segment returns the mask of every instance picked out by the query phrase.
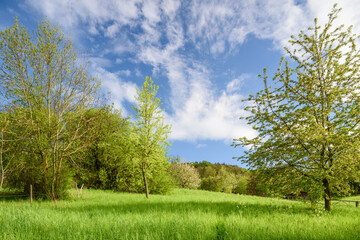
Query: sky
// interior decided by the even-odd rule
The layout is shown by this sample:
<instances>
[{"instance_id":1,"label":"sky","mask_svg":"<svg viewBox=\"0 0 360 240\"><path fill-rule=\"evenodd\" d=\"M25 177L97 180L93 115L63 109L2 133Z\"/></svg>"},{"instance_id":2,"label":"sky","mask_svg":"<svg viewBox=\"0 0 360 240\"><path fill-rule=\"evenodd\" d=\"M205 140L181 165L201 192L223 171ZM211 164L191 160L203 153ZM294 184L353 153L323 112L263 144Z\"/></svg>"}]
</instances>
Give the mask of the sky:
<instances>
[{"instance_id":1,"label":"sky","mask_svg":"<svg viewBox=\"0 0 360 240\"><path fill-rule=\"evenodd\" d=\"M233 158L243 155L242 147L235 148L231 146L234 138L245 137L252 138L257 134L246 121L238 119L248 114L244 109L247 103L242 101L250 94L254 94L263 88L263 82L258 76L266 68L271 79L278 66L280 59L285 53L284 49L291 35L295 35L313 25L315 16L321 25L327 21L327 15L336 1L342 10L336 24L354 25L354 32L360 34L360 0L217 0L106 0L0 0L0 31L13 25L15 16L29 30L35 30L39 22L46 18L53 24L59 26L74 42L74 46L79 53L86 53L89 60L88 72L102 80L102 91L111 93L111 100L116 108L121 109L125 117L133 114L131 107L135 103L136 87L140 88L146 76L151 76L155 84L159 86L158 96L161 100L166 122L172 125L172 132L168 139L172 142L168 155L179 156L188 162L203 161L231 164L246 167Z\"/></svg>"}]
</instances>

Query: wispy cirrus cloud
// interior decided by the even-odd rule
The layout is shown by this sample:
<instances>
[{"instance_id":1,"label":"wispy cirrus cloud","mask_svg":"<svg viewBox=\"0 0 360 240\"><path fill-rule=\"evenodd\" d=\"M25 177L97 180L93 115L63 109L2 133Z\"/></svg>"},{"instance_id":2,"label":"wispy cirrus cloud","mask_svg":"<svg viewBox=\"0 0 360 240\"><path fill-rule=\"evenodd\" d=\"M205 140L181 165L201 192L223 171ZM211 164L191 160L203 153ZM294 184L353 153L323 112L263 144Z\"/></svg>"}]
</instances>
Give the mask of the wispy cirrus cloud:
<instances>
[{"instance_id":1,"label":"wispy cirrus cloud","mask_svg":"<svg viewBox=\"0 0 360 240\"><path fill-rule=\"evenodd\" d=\"M27 0L27 5L32 7L43 13L46 16L53 20L57 20L60 25L66 28L78 27L79 22L83 24L87 23L88 30L92 29L92 33L98 33L98 30L103 30L102 24L111 21L119 22L122 25L133 24L135 19L140 15L137 5L141 2L134 0L130 1L124 0L112 0L106 1L106 5L103 1L95 0L80 0L76 1L70 0Z\"/></svg>"},{"instance_id":2,"label":"wispy cirrus cloud","mask_svg":"<svg viewBox=\"0 0 360 240\"><path fill-rule=\"evenodd\" d=\"M309 19L307 11L304 5L296 5L292 0L281 0L265 1L259 0L229 1L222 1L218 0L212 1L201 0L199 1L193 1L190 7L192 17L188 19L189 31L189 35L199 48L207 48L210 44L210 50L212 54L222 53L226 51L231 51L244 42L249 34L252 34L259 38L274 40L274 47L282 48L287 42L291 34L298 31L307 25Z\"/></svg>"},{"instance_id":3,"label":"wispy cirrus cloud","mask_svg":"<svg viewBox=\"0 0 360 240\"><path fill-rule=\"evenodd\" d=\"M105 2L98 0L27 0L26 5L48 17L52 21L57 22L68 31L81 39L82 35L91 36L94 43L90 46L92 55L99 54L99 58L93 58L93 71L101 77L104 87L111 91L117 107L124 108L124 102L134 102L134 98L136 86L134 82L126 81L122 77L140 76L140 64L151 66L154 74L165 76L168 81L170 88L165 98L170 99L172 109L167 109L167 121L173 125L172 139L194 141L201 139L226 140L243 136L253 137L256 133L244 122L239 121L239 117L245 115L241 101L243 97L239 92L243 82L253 76L243 75L236 78L224 79L224 89L219 89L215 86L211 68L208 64L208 59L215 58L222 54L232 54L252 35L260 39L272 39L274 48L279 49L286 45L290 36L312 25L313 18L318 15L320 19L325 19L335 1L319 0L309 0L303 4L292 0L242 0L202 0L190 1L168 0L110 0ZM360 5L354 3L358 0L344 0L340 3L344 9L341 15L341 22L347 25L354 24L357 31L360 24L358 16ZM115 55L114 64L128 64L128 59L123 59L126 54L130 55L135 66L133 70L114 71L109 65L108 55ZM198 53L206 57L201 58Z\"/></svg>"},{"instance_id":4,"label":"wispy cirrus cloud","mask_svg":"<svg viewBox=\"0 0 360 240\"><path fill-rule=\"evenodd\" d=\"M135 97L137 93L136 90L137 87L135 83L126 81L121 76L129 76L132 72L129 70L123 70L112 72L105 68L112 66L112 62L105 58L97 57L93 57L89 59L90 63L89 70L91 74L100 78L101 79L102 87L107 91L111 93L111 99L114 103L114 107L122 110L123 115L128 115L128 111L125 107L123 103L128 102L133 104L137 103Z\"/></svg>"}]
</instances>

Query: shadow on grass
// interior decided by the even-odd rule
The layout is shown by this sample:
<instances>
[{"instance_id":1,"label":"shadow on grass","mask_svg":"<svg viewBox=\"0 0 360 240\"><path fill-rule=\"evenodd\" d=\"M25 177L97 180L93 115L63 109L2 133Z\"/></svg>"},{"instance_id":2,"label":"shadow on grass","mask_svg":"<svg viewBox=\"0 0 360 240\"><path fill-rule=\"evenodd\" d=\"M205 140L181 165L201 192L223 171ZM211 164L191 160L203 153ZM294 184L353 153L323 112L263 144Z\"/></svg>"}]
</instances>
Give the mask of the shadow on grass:
<instances>
[{"instance_id":1,"label":"shadow on grass","mask_svg":"<svg viewBox=\"0 0 360 240\"><path fill-rule=\"evenodd\" d=\"M0 194L0 202L19 202L30 199L30 196L29 195L21 194L16 194L16 195L14 194L10 195L12 194L7 195L3 194Z\"/></svg>"},{"instance_id":2,"label":"shadow on grass","mask_svg":"<svg viewBox=\"0 0 360 240\"><path fill-rule=\"evenodd\" d=\"M257 217L262 215L283 214L305 214L310 213L309 207L305 205L302 206L266 204L227 202L214 202L198 201L170 202L161 203L157 202L145 202L110 204L105 203L103 204L89 204L82 206L70 207L72 206L67 206L61 210L67 212L79 212L83 214L112 214L115 212L119 214L138 213L144 214L151 213L175 213L180 214L184 213L186 214L194 212L206 214L208 213L220 216L227 216L241 212L242 216L250 216Z\"/></svg>"}]
</instances>

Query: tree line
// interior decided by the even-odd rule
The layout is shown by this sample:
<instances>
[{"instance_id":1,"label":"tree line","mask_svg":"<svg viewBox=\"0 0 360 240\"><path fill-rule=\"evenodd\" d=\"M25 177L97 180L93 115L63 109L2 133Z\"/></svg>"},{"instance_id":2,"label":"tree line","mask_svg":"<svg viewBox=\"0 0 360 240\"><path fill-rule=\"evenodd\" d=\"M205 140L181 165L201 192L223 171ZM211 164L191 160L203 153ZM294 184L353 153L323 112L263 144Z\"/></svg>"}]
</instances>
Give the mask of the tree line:
<instances>
[{"instance_id":1,"label":"tree line","mask_svg":"<svg viewBox=\"0 0 360 240\"><path fill-rule=\"evenodd\" d=\"M209 191L221 192L237 194L242 194L257 195L256 189L250 184L253 174L253 172L235 165L222 164L218 163L211 163L207 161L186 163L179 157L170 157L170 161L172 164L172 174L175 181L175 186L182 188L206 190Z\"/></svg>"},{"instance_id":2,"label":"tree line","mask_svg":"<svg viewBox=\"0 0 360 240\"><path fill-rule=\"evenodd\" d=\"M25 192L29 191L29 185L33 186L35 195L44 198L63 198L70 187L75 184L84 184L89 188L114 190L128 192L144 192L148 198L150 193L165 193L174 187L182 187L232 193L247 193L246 185L247 171L236 166L213 164L206 162L188 164L181 162L180 158L166 157L169 145L167 138L171 127L164 123L164 116L161 107L160 98L156 97L158 88L148 76L141 89L137 89L137 105L133 106L136 118L124 117L120 111L108 104L100 92L101 81L88 73L87 62L80 65L71 41L61 31L57 26L53 26L46 20L39 24L38 29L32 34L16 20L13 26L0 33L1 85L0 134L0 190L5 186Z\"/></svg>"},{"instance_id":3,"label":"tree line","mask_svg":"<svg viewBox=\"0 0 360 240\"><path fill-rule=\"evenodd\" d=\"M171 126L164 124L164 115L160 107L160 100L156 95L158 87L147 76L141 89L137 89L137 105L133 106L135 113L135 120L122 116L121 112L106 104L100 93L100 80L90 75L87 68L87 62L81 63L73 47L72 41L64 35L57 26L52 26L46 19L39 24L37 30L31 33L15 19L15 24L0 33L0 190L5 185L27 192L31 184L36 195L45 198L63 198L73 181L85 182L91 187L134 192L144 192L148 198L150 192L164 193L169 189L170 175L168 171L170 165L166 158L169 144L167 138Z\"/></svg>"}]
</instances>

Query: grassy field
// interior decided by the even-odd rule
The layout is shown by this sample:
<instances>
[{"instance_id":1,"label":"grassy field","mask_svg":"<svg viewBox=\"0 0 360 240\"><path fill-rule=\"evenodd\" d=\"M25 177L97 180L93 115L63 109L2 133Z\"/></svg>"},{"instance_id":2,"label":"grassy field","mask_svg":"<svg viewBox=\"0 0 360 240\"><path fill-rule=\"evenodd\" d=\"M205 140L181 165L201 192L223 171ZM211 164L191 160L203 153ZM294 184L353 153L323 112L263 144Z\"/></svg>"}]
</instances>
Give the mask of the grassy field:
<instances>
[{"instance_id":1,"label":"grassy field","mask_svg":"<svg viewBox=\"0 0 360 240\"><path fill-rule=\"evenodd\" d=\"M41 202L35 201L31 208L28 200L6 201L0 200L0 239L101 239L360 239L360 208L355 208L355 204L333 203L333 212L325 213L320 205L315 212L310 209L310 205L301 202L277 199L270 199L252 196L236 195L203 191L177 189L169 196L151 195L149 201L142 195L137 194L115 193L107 191L84 190L80 199L74 198L57 202L58 208L51 202Z\"/></svg>"}]
</instances>

